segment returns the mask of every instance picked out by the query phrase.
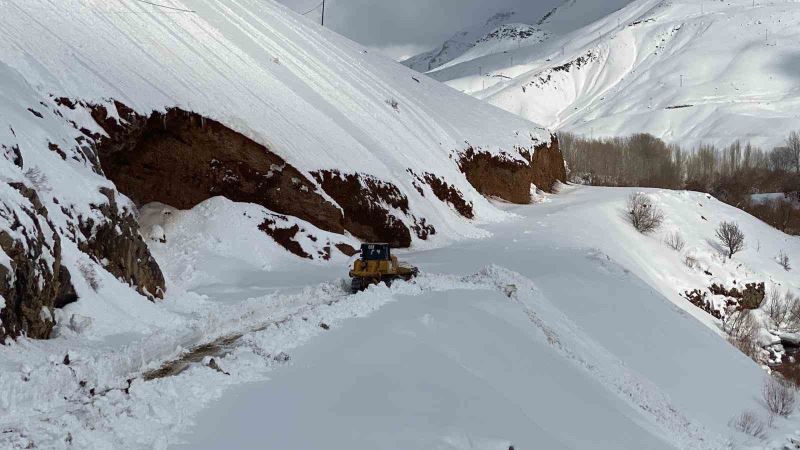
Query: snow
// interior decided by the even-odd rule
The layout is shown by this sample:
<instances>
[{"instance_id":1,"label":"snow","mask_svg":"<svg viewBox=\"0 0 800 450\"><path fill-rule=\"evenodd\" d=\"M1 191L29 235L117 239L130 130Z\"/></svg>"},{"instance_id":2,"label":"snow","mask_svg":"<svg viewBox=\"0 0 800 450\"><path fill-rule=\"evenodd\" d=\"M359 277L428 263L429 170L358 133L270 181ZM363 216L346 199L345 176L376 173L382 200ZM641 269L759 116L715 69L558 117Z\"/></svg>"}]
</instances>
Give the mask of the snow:
<instances>
[{"instance_id":1,"label":"snow","mask_svg":"<svg viewBox=\"0 0 800 450\"><path fill-rule=\"evenodd\" d=\"M512 159L522 158L514 149L549 143L549 132L535 124L457 92L351 42L269 0L167 0L164 5L193 12L175 11L135 0L98 1L94 0L38 0L29 2L5 2L0 35L0 66L2 95L11 97L0 116L19 135L36 133L35 139L18 139L27 166L42 168L53 192L75 192L71 179L90 180L88 192L95 192L94 185L108 182L51 167L59 161L47 162L26 159L49 141L71 149L80 133L64 120L102 134L85 109L58 108L49 96L64 97L106 105L113 118L117 113L109 99L118 100L141 114L178 107L218 121L264 145L305 174L319 169L371 175L396 185L408 198L412 213L438 228L438 236L474 237L478 229L451 210L441 207L436 197L419 195L406 171L433 171L465 195L465 200L474 204L477 221L496 221L503 217L468 183L457 165L457 153L471 146ZM0 137L0 144L14 145L14 139ZM36 118L26 108L36 109L44 118ZM413 219L402 214L399 218L413 226Z\"/></svg>"},{"instance_id":2,"label":"snow","mask_svg":"<svg viewBox=\"0 0 800 450\"><path fill-rule=\"evenodd\" d=\"M288 229L298 225L298 232L294 239L317 264L344 264L350 259L336 249L335 244L347 244L354 248L360 246L356 239L323 231L308 223L295 218L279 215L255 204L235 203L223 197L214 197L187 211L181 211L163 204L153 203L144 206L140 213L140 227L154 256L170 282L166 289L182 292L189 288L218 283L230 279L229 267L240 273L246 268L254 272L274 272L303 263L296 256L288 252L258 227L267 220L274 221L277 228ZM330 258L325 260L326 248Z\"/></svg>"},{"instance_id":3,"label":"snow","mask_svg":"<svg viewBox=\"0 0 800 450\"><path fill-rule=\"evenodd\" d=\"M498 205L516 218L482 227L491 236L453 243L440 248L400 252L399 257L419 265L424 275L414 281L347 296L346 257L334 265L283 256L273 258L274 272L265 272L251 260L231 257L228 249L247 244L267 252L270 241L221 234L219 216L259 217L269 211L216 199L160 222L146 216L163 214L166 209L151 204L142 214L145 223L161 225L166 242L153 250L165 267L179 267L178 261L194 261L199 276L173 280L181 271L165 271L176 289L164 302L105 313L79 309L83 300L59 312L71 316L54 341L24 341L0 348L1 412L2 444L64 449L67 437L80 448L317 448L509 448L574 448L592 443L593 448L726 448L759 444L729 428L729 420L746 408L766 417L757 400L764 371L719 336L719 323L678 295L686 288L707 288L710 278L699 269L687 268L678 253L661 242L665 234L679 227L691 252L720 280L771 280L800 292L798 280L775 264L772 254L781 248L794 259L800 258L800 241L770 228L738 210L697 193L646 190L669 219L662 230L651 236L640 235L625 221L624 204L632 189L564 187L561 193L529 206ZM201 345L242 335L177 375L146 381L140 375ZM713 241L713 228L719 220L737 220L748 237L748 248L729 262L720 257ZM766 444L779 446L784 432L796 429L792 420L777 419ZM114 280L102 279L101 291L107 299ZM207 367L211 360L228 375ZM61 363L68 352L71 365Z\"/></svg>"},{"instance_id":4,"label":"snow","mask_svg":"<svg viewBox=\"0 0 800 450\"><path fill-rule=\"evenodd\" d=\"M0 348L0 447L77 448L363 447L406 448L723 448L757 444L730 429L728 420L747 408L765 414L756 399L764 371L721 338L718 322L683 299L681 292L719 282L764 281L784 289L800 289L796 275L779 267L773 258L780 251L800 261L800 243L736 209L697 193L646 190L668 218L661 232L647 237L636 233L624 219L624 201L633 190L565 187L559 196L536 195L537 205L512 206L484 199L468 184L450 156L470 144L495 153L543 142L548 134L536 125L444 87L306 21L269 0L167 1L164 5L196 11L188 14L131 0L108 2L85 0L14 2L0 0L4 12L0 36L0 145L20 148L25 170L0 159L0 189L5 217L19 216L25 229L37 227L21 209L29 205L9 181L36 187L56 232L66 235L76 216L100 219L90 205L108 202L98 188L114 186L85 163L45 150L50 142L70 150L80 134L68 121L101 133L86 111L57 105L51 94L102 103L114 116L113 97L142 112L178 106L224 123L267 146L304 172L333 168L369 174L397 184L415 211L437 225L438 239L397 253L423 269L419 279L348 296L346 273L351 260L332 248L329 262L321 256L330 244L355 242L254 205L213 198L185 212L153 203L140 210L141 232L168 279L165 300L150 302L78 250L78 242L62 237L63 263L69 268L80 300L52 313L57 323L53 340L17 339ZM430 195L417 195L406 169L439 174L473 201L478 221L466 221ZM724 259L713 241L713 230L722 219L739 221L748 239L747 249L730 260ZM257 228L266 219L301 230L297 242L314 260L291 256ZM186 371L146 381L144 375L184 357ZM661 240L678 229L688 242L681 254L668 248ZM777 419L770 439L780 446L781 433L795 429L793 419ZM519 18L497 22L519 31ZM644 16L650 3L633 3ZM18 239L18 230L4 226L3 231ZM683 261L688 254L698 262L690 268ZM210 352L193 362L199 347ZM504 49L487 41L485 51ZM462 67L454 60L442 72ZM713 6L724 17L725 4Z\"/></svg>"},{"instance_id":5,"label":"snow","mask_svg":"<svg viewBox=\"0 0 800 450\"><path fill-rule=\"evenodd\" d=\"M539 26L530 15L527 22L547 35L543 42L523 43L517 48L496 47L481 51L482 44L428 73L431 77L550 128L596 137L610 137L646 132L668 141L692 147L703 143L724 146L739 138L768 149L783 144L787 134L797 126L797 69L793 64L791 43L797 41L800 21L800 5L794 2L737 0L716 2L642 0L612 1L577 0L566 2ZM578 69L555 70L582 57L590 59Z\"/></svg>"}]
</instances>

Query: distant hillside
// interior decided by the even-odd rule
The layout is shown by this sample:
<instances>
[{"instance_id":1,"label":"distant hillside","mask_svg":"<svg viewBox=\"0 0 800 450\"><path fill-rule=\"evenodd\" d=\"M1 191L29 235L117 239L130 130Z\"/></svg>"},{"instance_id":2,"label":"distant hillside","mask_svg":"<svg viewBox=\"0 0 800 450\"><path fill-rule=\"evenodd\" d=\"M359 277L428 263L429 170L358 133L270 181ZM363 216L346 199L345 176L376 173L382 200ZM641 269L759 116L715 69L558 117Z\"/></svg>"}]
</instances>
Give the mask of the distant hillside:
<instances>
[{"instance_id":1,"label":"distant hillside","mask_svg":"<svg viewBox=\"0 0 800 450\"><path fill-rule=\"evenodd\" d=\"M781 144L790 130L800 128L800 106L797 93L800 77L792 44L800 39L800 3L753 2L749 0L718 2L696 2L647 0L608 2L569 0L541 21L528 20L513 25L514 30L525 30L530 37L520 38L501 32L489 33L473 42L470 48L442 64L434 63L429 75L458 89L551 128L597 137L647 132L665 140L692 146L702 143L726 145L739 138L769 148ZM418 70L424 55L405 62Z\"/></svg>"}]
</instances>

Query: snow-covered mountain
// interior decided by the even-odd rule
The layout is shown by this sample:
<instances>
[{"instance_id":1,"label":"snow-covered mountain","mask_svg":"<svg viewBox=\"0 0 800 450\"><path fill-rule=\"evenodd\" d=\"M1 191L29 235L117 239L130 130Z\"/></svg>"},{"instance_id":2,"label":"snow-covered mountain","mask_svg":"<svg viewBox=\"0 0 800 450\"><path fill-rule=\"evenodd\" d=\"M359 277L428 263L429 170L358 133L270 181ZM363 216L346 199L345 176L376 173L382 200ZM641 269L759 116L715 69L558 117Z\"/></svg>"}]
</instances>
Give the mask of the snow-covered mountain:
<instances>
[{"instance_id":1,"label":"snow-covered mountain","mask_svg":"<svg viewBox=\"0 0 800 450\"><path fill-rule=\"evenodd\" d=\"M0 448L162 449L183 445L193 448L420 448L505 450L509 448L706 449L788 445L797 417L771 419L766 442L737 431L731 420L748 410L767 417L758 398L764 371L719 335L720 322L686 298L686 290L761 282L797 291L798 279L774 260L778 252L800 261L800 243L732 207L701 194L652 190L646 195L666 214L663 230L648 236L637 233L625 218L625 201L634 190L561 186L565 168L556 141L540 126L452 89L317 26L269 0L40 0L2 3L0 22L0 403ZM401 248L395 254L421 267L421 277L351 295L347 275L355 245L364 240L384 239ZM741 223L748 247L731 260L723 257L713 240L714 227L724 219ZM662 240L677 230L686 238L686 248L673 251ZM773 355L782 353L780 341L764 330ZM554 186L563 190L556 196L541 192ZM734 299L709 297L724 304Z\"/></svg>"},{"instance_id":2,"label":"snow-covered mountain","mask_svg":"<svg viewBox=\"0 0 800 450\"><path fill-rule=\"evenodd\" d=\"M796 2L737 0L718 2L639 0L628 2L569 0L541 19L524 21L512 28L527 30L531 37L520 39L503 31L506 24L470 42L470 48L441 62L433 62L428 76L548 127L597 137L646 132L668 141L694 146L700 143L726 145L739 138L767 148L782 144L789 131L798 128L800 105L797 100L798 72L795 62L793 44L800 36L800 6ZM425 70L425 54L405 62L413 68Z\"/></svg>"},{"instance_id":3,"label":"snow-covered mountain","mask_svg":"<svg viewBox=\"0 0 800 450\"><path fill-rule=\"evenodd\" d=\"M325 260L352 253L358 239L389 242L398 247L434 245L483 233L475 225L505 217L483 194L520 202L530 201L531 182L546 190L564 174L563 160L548 130L435 82L312 23L270 0L157 2L129 0L110 3L85 0L41 1L5 5L0 28L0 141L6 157L0 161L6 190L3 228L11 238L3 243L9 277L4 295L10 307L3 309L4 334L48 337L53 326L53 307L98 295L81 273L113 273L145 294L161 297L172 280L164 277L138 232L137 208L153 202L187 211L214 196L261 206L247 226L260 227L264 241L274 241L302 258ZM13 286L15 280L48 279L48 285Z\"/></svg>"}]
</instances>

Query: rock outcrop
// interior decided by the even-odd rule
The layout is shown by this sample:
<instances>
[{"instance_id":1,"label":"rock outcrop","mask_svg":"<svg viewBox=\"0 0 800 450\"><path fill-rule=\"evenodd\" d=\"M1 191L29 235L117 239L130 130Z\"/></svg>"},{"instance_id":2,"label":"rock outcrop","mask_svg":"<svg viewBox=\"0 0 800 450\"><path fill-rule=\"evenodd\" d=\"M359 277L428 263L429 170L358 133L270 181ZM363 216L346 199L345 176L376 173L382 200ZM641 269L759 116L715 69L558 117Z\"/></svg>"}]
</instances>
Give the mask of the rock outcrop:
<instances>
[{"instance_id":1,"label":"rock outcrop","mask_svg":"<svg viewBox=\"0 0 800 450\"><path fill-rule=\"evenodd\" d=\"M472 147L461 153L459 165L468 180L478 192L486 196L499 198L512 203L526 204L531 202L531 183L543 190L551 191L556 182L566 180L566 171L562 154L559 148L557 138L552 135L550 143L540 145L534 148L532 153L524 149L517 149L525 161L483 152Z\"/></svg>"},{"instance_id":2,"label":"rock outcrop","mask_svg":"<svg viewBox=\"0 0 800 450\"><path fill-rule=\"evenodd\" d=\"M109 137L94 136L103 173L126 195L138 205L159 202L181 209L189 209L213 196L223 196L233 201L258 204L272 211L304 220L326 231L342 234L346 231L363 240L388 242L397 247L409 247L412 229L422 239L436 232L423 218L412 217L414 224L411 229L382 205L386 205L405 214L409 214L408 200L396 186L367 175L321 171L313 173L311 179L264 146L216 121L176 108L144 116L115 101L115 106L122 121L118 121L102 106L90 105L92 116ZM291 240L291 230L278 230L264 223L262 229L288 250L301 257L309 257ZM337 203L327 200L326 195Z\"/></svg>"},{"instance_id":3,"label":"rock outcrop","mask_svg":"<svg viewBox=\"0 0 800 450\"><path fill-rule=\"evenodd\" d=\"M343 213L319 192L316 185L298 170L264 146L216 121L176 108L171 108L164 113L154 112L147 116L140 115L121 103L115 102L116 108L124 124L111 117L103 106L92 106L92 116L110 137L98 138L98 152L104 173L113 181L119 190L140 206L152 202L159 202L181 209L190 209L201 202L215 196L223 196L233 201L259 204L277 213L294 216L309 222L326 231L341 233L345 231Z\"/></svg>"},{"instance_id":4,"label":"rock outcrop","mask_svg":"<svg viewBox=\"0 0 800 450\"><path fill-rule=\"evenodd\" d=\"M0 313L0 339L25 335L31 338L43 339L49 338L54 326L54 308L64 306L76 300L77 296L71 281L71 274L62 264L61 238L49 220L47 209L43 206L36 191L20 183L11 183L7 185L9 197L16 191L22 198L18 199L8 198L0 205L0 217L8 224L8 230L0 230L0 247L9 259L0 266L0 294L5 304Z\"/></svg>"},{"instance_id":5,"label":"rock outcrop","mask_svg":"<svg viewBox=\"0 0 800 450\"><path fill-rule=\"evenodd\" d=\"M337 171L318 171L313 174L325 192L335 200L343 209L345 213L345 228L355 236L365 241L380 242L385 242L394 247L408 247L411 243L411 236L409 228L396 216L382 205L386 205L405 214L409 214L409 206L407 197L395 186L367 175L351 174L343 174Z\"/></svg>"},{"instance_id":6,"label":"rock outcrop","mask_svg":"<svg viewBox=\"0 0 800 450\"><path fill-rule=\"evenodd\" d=\"M750 310L759 308L766 296L766 288L764 282L747 283L741 291L735 287L728 289L721 285L714 283L709 289L713 295L720 295L734 299L738 304L740 309Z\"/></svg>"},{"instance_id":7,"label":"rock outcrop","mask_svg":"<svg viewBox=\"0 0 800 450\"><path fill-rule=\"evenodd\" d=\"M100 212L105 221L97 224L91 218L79 221L79 228L85 239L79 243L80 250L89 255L119 279L133 286L138 292L151 298L164 298L165 280L161 270L139 233L139 226L134 214L118 206L114 190L104 188L99 191L108 198L108 203L90 206Z\"/></svg>"}]
</instances>

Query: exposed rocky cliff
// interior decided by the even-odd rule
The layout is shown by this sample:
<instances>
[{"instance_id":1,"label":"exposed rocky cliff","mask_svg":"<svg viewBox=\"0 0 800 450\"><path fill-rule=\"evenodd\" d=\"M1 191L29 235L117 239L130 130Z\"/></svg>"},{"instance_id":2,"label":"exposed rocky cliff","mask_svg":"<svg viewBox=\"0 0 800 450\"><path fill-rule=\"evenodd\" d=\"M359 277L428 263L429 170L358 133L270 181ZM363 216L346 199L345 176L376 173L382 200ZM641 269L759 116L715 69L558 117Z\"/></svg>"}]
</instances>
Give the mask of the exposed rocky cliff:
<instances>
[{"instance_id":1,"label":"exposed rocky cliff","mask_svg":"<svg viewBox=\"0 0 800 450\"><path fill-rule=\"evenodd\" d=\"M220 195L233 201L255 203L282 214L292 215L312 223L322 229L339 233L345 231L342 211L323 197L315 184L302 173L266 147L216 121L177 108L141 115L119 102L114 103L124 124L111 117L103 106L92 106L92 115L109 136L99 138L98 151L104 172L115 184L118 189L140 205L156 201L181 209L189 209L206 199Z\"/></svg>"},{"instance_id":2,"label":"exposed rocky cliff","mask_svg":"<svg viewBox=\"0 0 800 450\"><path fill-rule=\"evenodd\" d=\"M54 308L69 304L77 299L69 271L62 264L61 238L49 220L47 209L43 206L36 191L19 183L10 183L2 187L3 195L7 200L0 204L0 216L8 228L0 231L0 247L8 258L0 267L0 294L6 305L0 312L0 339L19 336L23 334L33 338L48 338L54 326Z\"/></svg>"},{"instance_id":3,"label":"exposed rocky cliff","mask_svg":"<svg viewBox=\"0 0 800 450\"><path fill-rule=\"evenodd\" d=\"M436 228L423 217L411 210L407 195L397 186L372 175L326 170L303 173L268 148L219 122L178 108L170 108L165 112L139 113L118 102L114 102L117 114L110 114L104 106L88 105L93 117L109 136L95 136L102 169L118 188L140 206L152 202L159 202L181 209L188 209L213 196L223 196L233 201L255 203L277 213L297 217L313 224L323 230L341 234L346 231L362 240L387 242L396 247L409 247L412 241L412 233L422 241L436 234ZM528 150L518 150L524 159L507 159L471 148L462 154L461 167L470 182L481 194L499 197L517 203L529 203L531 182L547 190L558 180L565 180L564 164L554 136L551 143ZM427 184L439 201L450 206L468 220L474 217L472 204L464 199L463 193L435 174L427 173L419 176L409 169L416 190L424 196L421 184ZM275 239L292 252L305 257L287 238Z\"/></svg>"},{"instance_id":4,"label":"exposed rocky cliff","mask_svg":"<svg viewBox=\"0 0 800 450\"><path fill-rule=\"evenodd\" d=\"M550 192L556 182L566 180L566 173L563 156L559 148L557 137L552 136L549 143L536 146L532 151L525 149L517 149L518 153L522 156L524 160L489 153L470 147L460 155L460 167L467 178L477 191L486 196L495 197L514 203L522 204L531 203L531 183L543 190Z\"/></svg>"}]
</instances>

